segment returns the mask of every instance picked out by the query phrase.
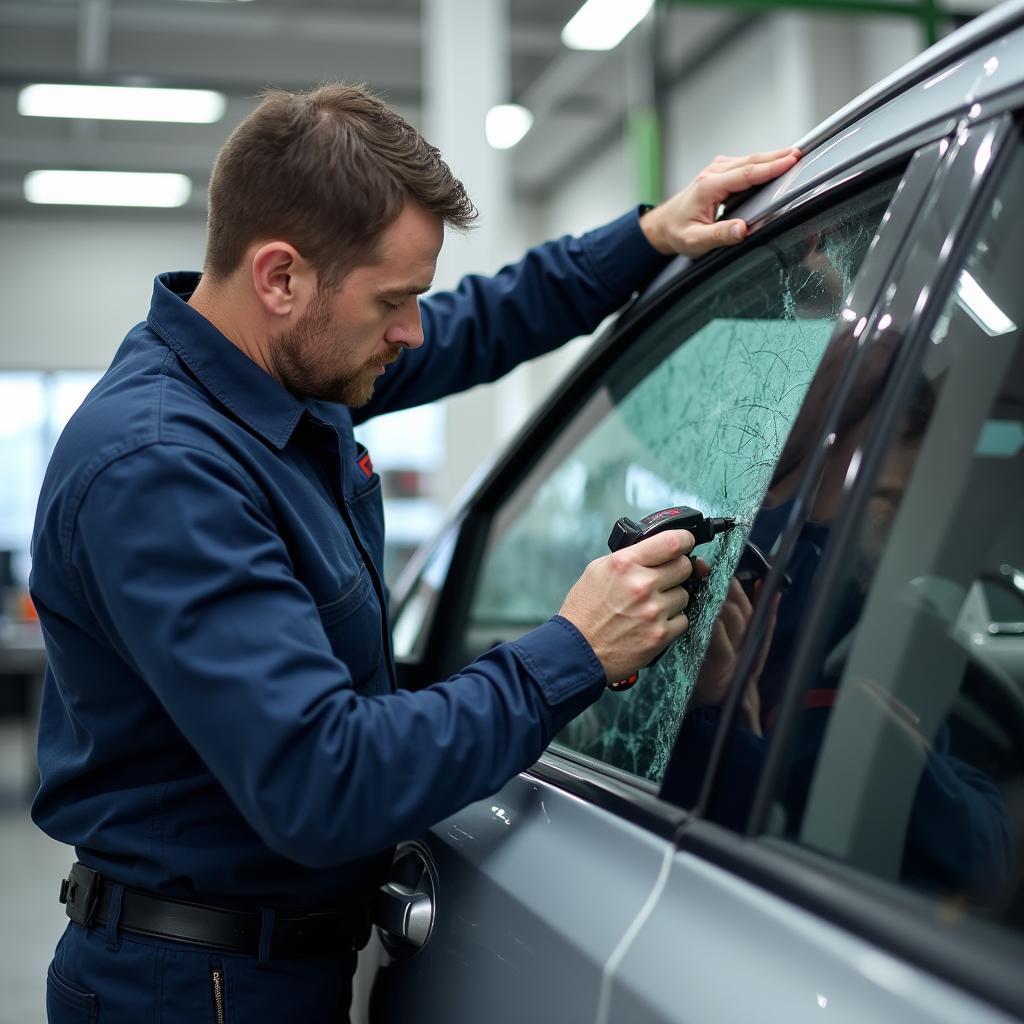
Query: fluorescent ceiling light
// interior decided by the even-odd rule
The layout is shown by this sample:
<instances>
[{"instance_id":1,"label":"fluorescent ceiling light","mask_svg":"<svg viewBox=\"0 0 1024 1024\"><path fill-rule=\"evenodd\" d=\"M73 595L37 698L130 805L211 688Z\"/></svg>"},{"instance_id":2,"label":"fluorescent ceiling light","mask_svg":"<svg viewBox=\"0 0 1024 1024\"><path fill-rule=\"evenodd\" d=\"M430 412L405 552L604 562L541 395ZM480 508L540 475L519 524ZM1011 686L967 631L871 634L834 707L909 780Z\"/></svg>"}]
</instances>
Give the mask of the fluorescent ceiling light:
<instances>
[{"instance_id":1,"label":"fluorescent ceiling light","mask_svg":"<svg viewBox=\"0 0 1024 1024\"><path fill-rule=\"evenodd\" d=\"M196 123L211 123L220 120L224 113L226 101L222 93L205 90L110 86L35 84L22 89L18 98L18 112L26 116L115 120Z\"/></svg>"},{"instance_id":2,"label":"fluorescent ceiling light","mask_svg":"<svg viewBox=\"0 0 1024 1024\"><path fill-rule=\"evenodd\" d=\"M506 149L515 146L529 130L533 122L533 115L529 110L519 104L502 104L495 106L488 111L485 121L485 132L488 143L495 149Z\"/></svg>"},{"instance_id":3,"label":"fluorescent ceiling light","mask_svg":"<svg viewBox=\"0 0 1024 1024\"><path fill-rule=\"evenodd\" d=\"M588 50L612 50L653 8L654 0L587 0L562 30L561 37L563 44L571 49Z\"/></svg>"},{"instance_id":4,"label":"fluorescent ceiling light","mask_svg":"<svg viewBox=\"0 0 1024 1024\"><path fill-rule=\"evenodd\" d=\"M958 279L957 294L960 305L985 333L992 337L1003 335L1015 331L1017 327L996 304L969 273L963 271Z\"/></svg>"},{"instance_id":5,"label":"fluorescent ceiling light","mask_svg":"<svg viewBox=\"0 0 1024 1024\"><path fill-rule=\"evenodd\" d=\"M169 208L182 206L187 202L191 193L191 181L186 175L171 173L140 173L93 171L39 170L28 174L24 181L24 196L30 203L45 204L157 207Z\"/></svg>"}]
</instances>

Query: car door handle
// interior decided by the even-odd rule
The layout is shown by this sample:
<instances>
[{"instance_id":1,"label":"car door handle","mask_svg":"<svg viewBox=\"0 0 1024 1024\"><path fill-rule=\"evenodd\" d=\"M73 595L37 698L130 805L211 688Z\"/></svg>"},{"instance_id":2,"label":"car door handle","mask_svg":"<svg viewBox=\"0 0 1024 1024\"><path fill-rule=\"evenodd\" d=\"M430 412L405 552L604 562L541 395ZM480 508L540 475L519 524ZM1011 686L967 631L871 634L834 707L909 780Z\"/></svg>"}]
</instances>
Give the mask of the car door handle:
<instances>
[{"instance_id":1,"label":"car door handle","mask_svg":"<svg viewBox=\"0 0 1024 1024\"><path fill-rule=\"evenodd\" d=\"M372 922L394 939L398 939L417 949L422 948L429 937L433 918L433 905L431 896L423 892L414 890L398 882L389 882L378 889L371 908Z\"/></svg>"}]
</instances>

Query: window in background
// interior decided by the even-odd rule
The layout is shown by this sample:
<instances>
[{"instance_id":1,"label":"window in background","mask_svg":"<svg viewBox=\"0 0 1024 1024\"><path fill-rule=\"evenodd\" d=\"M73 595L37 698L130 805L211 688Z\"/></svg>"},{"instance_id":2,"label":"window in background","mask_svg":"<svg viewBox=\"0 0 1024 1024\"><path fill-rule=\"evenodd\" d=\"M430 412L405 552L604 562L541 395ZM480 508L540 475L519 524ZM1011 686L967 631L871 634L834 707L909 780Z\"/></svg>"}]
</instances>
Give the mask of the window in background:
<instances>
[{"instance_id":1,"label":"window in background","mask_svg":"<svg viewBox=\"0 0 1024 1024\"><path fill-rule=\"evenodd\" d=\"M441 509L434 496L434 479L444 455L444 408L439 402L375 418L356 428L356 437L369 451L375 470L381 477L386 522L384 574L389 584L394 583L405 564L419 545L434 535L440 523Z\"/></svg>"},{"instance_id":2,"label":"window in background","mask_svg":"<svg viewBox=\"0 0 1024 1024\"><path fill-rule=\"evenodd\" d=\"M2 559L9 567L9 578L0 583L21 588L27 584L29 565L28 552L39 491L49 456L62 429L100 376L99 372L0 372L0 536L0 552L4 552Z\"/></svg>"}]
</instances>

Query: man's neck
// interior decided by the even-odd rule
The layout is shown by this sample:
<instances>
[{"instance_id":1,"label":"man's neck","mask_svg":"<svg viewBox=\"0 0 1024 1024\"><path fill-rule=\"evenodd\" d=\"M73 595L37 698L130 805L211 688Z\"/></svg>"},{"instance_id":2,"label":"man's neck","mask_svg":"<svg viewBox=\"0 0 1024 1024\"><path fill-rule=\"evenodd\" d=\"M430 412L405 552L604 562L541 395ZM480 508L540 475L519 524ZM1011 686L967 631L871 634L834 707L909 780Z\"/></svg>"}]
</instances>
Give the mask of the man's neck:
<instances>
[{"instance_id":1,"label":"man's neck","mask_svg":"<svg viewBox=\"0 0 1024 1024\"><path fill-rule=\"evenodd\" d=\"M230 281L223 285L213 283L204 275L187 303L210 322L218 331L269 375L274 376L267 355L267 345L262 333L252 321L252 317L246 314L243 303L233 294Z\"/></svg>"}]
</instances>

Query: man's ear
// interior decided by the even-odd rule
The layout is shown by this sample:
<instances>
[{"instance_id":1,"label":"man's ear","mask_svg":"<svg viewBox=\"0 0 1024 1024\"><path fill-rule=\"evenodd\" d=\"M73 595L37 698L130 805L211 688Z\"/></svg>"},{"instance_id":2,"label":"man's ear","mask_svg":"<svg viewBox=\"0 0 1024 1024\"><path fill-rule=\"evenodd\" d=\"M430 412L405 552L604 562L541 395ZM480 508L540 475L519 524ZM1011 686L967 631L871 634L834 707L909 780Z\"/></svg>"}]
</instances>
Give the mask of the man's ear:
<instances>
[{"instance_id":1,"label":"man's ear","mask_svg":"<svg viewBox=\"0 0 1024 1024\"><path fill-rule=\"evenodd\" d=\"M254 292L266 312L273 318L301 315L310 299L316 291L316 275L312 268L291 244L281 241L270 241L262 244L253 252L250 263Z\"/></svg>"}]
</instances>

